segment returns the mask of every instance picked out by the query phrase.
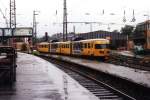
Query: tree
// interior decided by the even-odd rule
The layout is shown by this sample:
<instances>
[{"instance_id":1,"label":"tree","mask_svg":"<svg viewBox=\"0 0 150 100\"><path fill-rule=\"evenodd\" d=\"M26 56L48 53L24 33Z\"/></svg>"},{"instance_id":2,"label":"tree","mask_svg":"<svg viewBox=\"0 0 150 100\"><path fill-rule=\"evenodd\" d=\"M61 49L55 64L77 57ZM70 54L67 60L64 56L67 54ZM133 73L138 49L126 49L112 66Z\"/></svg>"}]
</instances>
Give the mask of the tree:
<instances>
[{"instance_id":1,"label":"tree","mask_svg":"<svg viewBox=\"0 0 150 100\"><path fill-rule=\"evenodd\" d=\"M121 31L122 34L126 35L127 41L127 46L129 43L129 37L133 37L132 36L134 32L134 27L130 25L124 25L126 26L122 28ZM128 45L127 48L128 50Z\"/></svg>"},{"instance_id":2,"label":"tree","mask_svg":"<svg viewBox=\"0 0 150 100\"><path fill-rule=\"evenodd\" d=\"M114 30L111 32L118 33L120 32L118 30Z\"/></svg>"},{"instance_id":3,"label":"tree","mask_svg":"<svg viewBox=\"0 0 150 100\"><path fill-rule=\"evenodd\" d=\"M130 25L124 25L126 26L121 29L121 33L127 36L132 36L132 35L134 31L134 27Z\"/></svg>"}]
</instances>

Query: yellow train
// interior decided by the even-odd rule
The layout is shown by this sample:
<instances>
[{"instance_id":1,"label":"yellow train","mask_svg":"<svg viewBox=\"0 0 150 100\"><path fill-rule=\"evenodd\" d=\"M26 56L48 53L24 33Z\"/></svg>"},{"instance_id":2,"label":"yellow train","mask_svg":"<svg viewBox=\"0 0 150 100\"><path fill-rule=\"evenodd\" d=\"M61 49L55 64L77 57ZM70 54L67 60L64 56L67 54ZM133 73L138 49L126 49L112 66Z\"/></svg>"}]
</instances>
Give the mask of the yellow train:
<instances>
[{"instance_id":1,"label":"yellow train","mask_svg":"<svg viewBox=\"0 0 150 100\"><path fill-rule=\"evenodd\" d=\"M87 40L74 41L60 42L56 42L50 43L44 42L37 44L37 50L40 52L45 53L60 54L64 55L79 56L83 56L90 57L88 56L95 57L100 57L105 58L105 59L109 57L110 50L109 48L109 44L110 44L109 40L105 39L89 39Z\"/></svg>"}]
</instances>

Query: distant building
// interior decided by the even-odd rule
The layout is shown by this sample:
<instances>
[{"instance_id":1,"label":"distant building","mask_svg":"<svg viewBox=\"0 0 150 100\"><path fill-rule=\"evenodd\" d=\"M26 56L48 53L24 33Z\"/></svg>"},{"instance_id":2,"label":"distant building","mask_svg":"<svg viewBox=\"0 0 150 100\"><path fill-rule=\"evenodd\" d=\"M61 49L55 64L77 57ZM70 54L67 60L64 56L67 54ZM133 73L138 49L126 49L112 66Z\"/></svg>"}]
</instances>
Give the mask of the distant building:
<instances>
[{"instance_id":1,"label":"distant building","mask_svg":"<svg viewBox=\"0 0 150 100\"><path fill-rule=\"evenodd\" d=\"M76 34L76 37L82 37L84 39L90 39L101 38L105 38L110 40L111 42L111 48L115 48L114 49L121 47L126 47L126 36L122 34L119 32L112 32L100 30L98 31L90 32L86 33L82 33Z\"/></svg>"},{"instance_id":2,"label":"distant building","mask_svg":"<svg viewBox=\"0 0 150 100\"><path fill-rule=\"evenodd\" d=\"M144 49L149 49L150 51L150 20L146 20L148 21L145 21L136 25L135 33L133 34L133 38L135 45L142 45Z\"/></svg>"},{"instance_id":3,"label":"distant building","mask_svg":"<svg viewBox=\"0 0 150 100\"><path fill-rule=\"evenodd\" d=\"M51 39L61 41L63 41L63 33L57 33L53 35L52 34ZM72 41L74 39L75 35L76 34L72 32L67 34L67 39L68 41ZM66 38L66 35L64 35L64 38Z\"/></svg>"},{"instance_id":4,"label":"distant building","mask_svg":"<svg viewBox=\"0 0 150 100\"><path fill-rule=\"evenodd\" d=\"M110 39L111 43L111 47L117 49L115 48L122 47L126 47L126 36L122 34L119 32L111 32L99 30L100 31L96 31L84 33L79 33L73 34L75 33L69 33L68 36L68 40L71 40L69 41L76 39L74 38L88 39L103 38ZM63 34L61 33L56 33L58 34L55 34L50 38L57 39L60 41L64 40L63 39Z\"/></svg>"}]
</instances>

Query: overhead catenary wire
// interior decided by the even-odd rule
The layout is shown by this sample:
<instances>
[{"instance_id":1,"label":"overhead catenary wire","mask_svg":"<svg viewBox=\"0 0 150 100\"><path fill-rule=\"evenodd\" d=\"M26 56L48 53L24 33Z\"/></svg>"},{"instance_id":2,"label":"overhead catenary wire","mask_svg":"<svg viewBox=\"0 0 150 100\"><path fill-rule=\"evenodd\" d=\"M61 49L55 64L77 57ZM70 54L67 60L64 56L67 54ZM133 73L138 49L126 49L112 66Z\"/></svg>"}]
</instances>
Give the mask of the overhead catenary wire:
<instances>
[{"instance_id":1,"label":"overhead catenary wire","mask_svg":"<svg viewBox=\"0 0 150 100\"><path fill-rule=\"evenodd\" d=\"M6 27L8 27L8 22L7 18L3 12L1 8L0 7L0 11L4 19L5 19Z\"/></svg>"}]
</instances>

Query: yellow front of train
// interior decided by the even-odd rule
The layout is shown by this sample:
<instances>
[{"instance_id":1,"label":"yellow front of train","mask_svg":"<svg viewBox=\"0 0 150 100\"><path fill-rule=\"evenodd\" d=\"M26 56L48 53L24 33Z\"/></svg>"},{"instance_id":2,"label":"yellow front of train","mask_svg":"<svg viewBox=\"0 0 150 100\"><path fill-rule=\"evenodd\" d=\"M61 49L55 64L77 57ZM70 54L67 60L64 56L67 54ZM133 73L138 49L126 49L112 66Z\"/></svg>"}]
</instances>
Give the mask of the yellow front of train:
<instances>
[{"instance_id":1,"label":"yellow front of train","mask_svg":"<svg viewBox=\"0 0 150 100\"><path fill-rule=\"evenodd\" d=\"M102 57L106 59L108 59L110 52L110 48L109 47L110 43L109 40L105 39L101 39L93 41L93 46L94 44L93 49L93 55L96 57Z\"/></svg>"}]
</instances>

